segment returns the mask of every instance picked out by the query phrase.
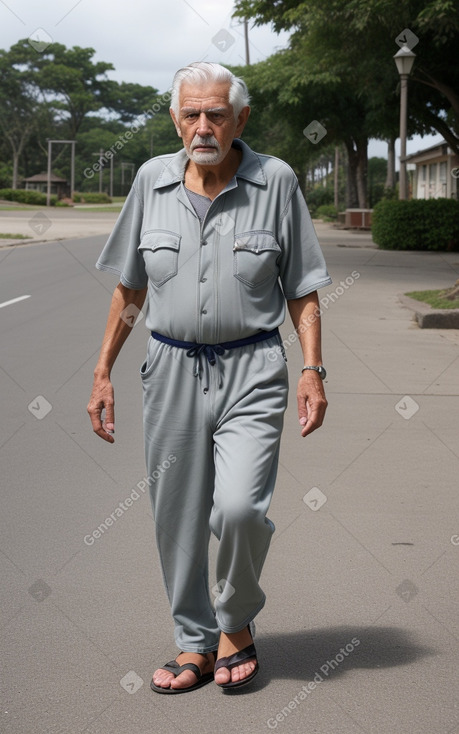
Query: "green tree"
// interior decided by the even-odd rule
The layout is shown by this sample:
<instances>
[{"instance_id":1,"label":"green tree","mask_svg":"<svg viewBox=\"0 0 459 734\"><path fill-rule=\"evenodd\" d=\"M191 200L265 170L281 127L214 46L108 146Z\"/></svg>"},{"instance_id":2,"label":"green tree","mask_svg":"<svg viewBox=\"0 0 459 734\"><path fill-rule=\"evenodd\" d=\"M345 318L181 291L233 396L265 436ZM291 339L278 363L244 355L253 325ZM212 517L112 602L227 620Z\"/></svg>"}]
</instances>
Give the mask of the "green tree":
<instances>
[{"instance_id":1,"label":"green tree","mask_svg":"<svg viewBox=\"0 0 459 734\"><path fill-rule=\"evenodd\" d=\"M352 201L355 197L351 187L356 189L360 205L366 200L367 163L366 148L369 137L392 139L398 135L397 71L391 58L397 50L395 40L406 27L419 37L415 69L410 85L409 132L422 134L436 130L442 133L454 150L458 153L459 85L459 68L456 57L459 32L459 8L453 0L410 1L404 0L330 0L326 4L319 0L286 0L282 2L267 0L237 0L236 15L253 18L256 24L272 23L276 31L292 30L290 48L280 56L287 68L285 73L271 81L287 104L302 104L320 112L327 130L345 143L348 152L350 177L348 198Z\"/></svg>"}]
</instances>

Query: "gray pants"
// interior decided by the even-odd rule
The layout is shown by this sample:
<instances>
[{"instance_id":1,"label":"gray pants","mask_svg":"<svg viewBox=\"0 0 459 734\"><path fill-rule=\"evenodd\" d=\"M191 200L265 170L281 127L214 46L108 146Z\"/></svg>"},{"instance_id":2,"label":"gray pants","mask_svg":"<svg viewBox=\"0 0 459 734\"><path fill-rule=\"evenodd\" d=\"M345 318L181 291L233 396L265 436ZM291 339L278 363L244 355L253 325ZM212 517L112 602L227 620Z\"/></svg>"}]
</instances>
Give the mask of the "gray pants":
<instances>
[{"instance_id":1,"label":"gray pants","mask_svg":"<svg viewBox=\"0 0 459 734\"><path fill-rule=\"evenodd\" d=\"M230 633L243 629L263 607L266 598L258 582L275 526L266 516L276 480L280 440L288 390L287 367L277 348L280 338L274 337L266 341L229 350L212 366L205 363L199 378L194 375L195 359L186 356L186 350L168 345L150 338L147 359L141 369L144 397L144 427L147 470L151 478L150 491L156 527L156 537L165 584L175 625L175 641L182 651L207 652L217 649L220 630ZM208 571L208 549L211 531L219 539L217 567L218 596L213 606L209 592Z\"/></svg>"}]
</instances>

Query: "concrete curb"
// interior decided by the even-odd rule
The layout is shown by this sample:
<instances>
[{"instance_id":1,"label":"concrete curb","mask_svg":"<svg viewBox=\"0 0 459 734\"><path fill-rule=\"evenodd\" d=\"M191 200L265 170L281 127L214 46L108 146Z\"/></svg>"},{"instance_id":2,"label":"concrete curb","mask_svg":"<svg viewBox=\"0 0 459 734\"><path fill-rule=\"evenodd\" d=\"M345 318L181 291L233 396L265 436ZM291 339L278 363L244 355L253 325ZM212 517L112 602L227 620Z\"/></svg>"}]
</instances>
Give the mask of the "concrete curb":
<instances>
[{"instance_id":1,"label":"concrete curb","mask_svg":"<svg viewBox=\"0 0 459 734\"><path fill-rule=\"evenodd\" d=\"M406 307L414 312L414 318L417 322L420 328L455 329L459 329L459 309L433 309L430 305L411 298L403 294L399 294L398 297L402 306Z\"/></svg>"}]
</instances>

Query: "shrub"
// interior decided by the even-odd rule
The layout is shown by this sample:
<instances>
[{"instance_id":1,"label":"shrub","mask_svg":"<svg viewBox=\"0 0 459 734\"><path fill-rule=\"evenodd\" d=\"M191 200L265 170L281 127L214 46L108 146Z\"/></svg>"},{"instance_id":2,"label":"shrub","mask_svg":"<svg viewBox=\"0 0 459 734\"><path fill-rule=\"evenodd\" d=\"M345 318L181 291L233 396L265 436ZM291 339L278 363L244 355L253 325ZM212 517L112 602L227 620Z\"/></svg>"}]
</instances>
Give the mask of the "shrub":
<instances>
[{"instance_id":1,"label":"shrub","mask_svg":"<svg viewBox=\"0 0 459 734\"><path fill-rule=\"evenodd\" d=\"M388 200L382 200L374 207L372 219L372 234L374 242L384 249L411 250L459 250L459 201L451 199L439 199L419 200L415 199L406 201Z\"/></svg>"},{"instance_id":2,"label":"shrub","mask_svg":"<svg viewBox=\"0 0 459 734\"><path fill-rule=\"evenodd\" d=\"M305 197L311 216L316 217L318 207L325 205L332 205L334 201L334 190L330 187L326 187L320 186L307 192Z\"/></svg>"},{"instance_id":3,"label":"shrub","mask_svg":"<svg viewBox=\"0 0 459 734\"><path fill-rule=\"evenodd\" d=\"M112 203L112 199L106 193L86 192L73 192L73 202L78 203L108 204Z\"/></svg>"},{"instance_id":4,"label":"shrub","mask_svg":"<svg viewBox=\"0 0 459 734\"><path fill-rule=\"evenodd\" d=\"M46 194L34 190L16 189L0 189L0 199L31 205L46 205L47 199ZM57 200L57 195L52 195L50 199L50 205L55 207Z\"/></svg>"},{"instance_id":5,"label":"shrub","mask_svg":"<svg viewBox=\"0 0 459 734\"><path fill-rule=\"evenodd\" d=\"M331 204L325 204L318 207L315 213L315 218L320 218L324 221L333 221L337 219L338 215L337 211L335 206Z\"/></svg>"}]
</instances>

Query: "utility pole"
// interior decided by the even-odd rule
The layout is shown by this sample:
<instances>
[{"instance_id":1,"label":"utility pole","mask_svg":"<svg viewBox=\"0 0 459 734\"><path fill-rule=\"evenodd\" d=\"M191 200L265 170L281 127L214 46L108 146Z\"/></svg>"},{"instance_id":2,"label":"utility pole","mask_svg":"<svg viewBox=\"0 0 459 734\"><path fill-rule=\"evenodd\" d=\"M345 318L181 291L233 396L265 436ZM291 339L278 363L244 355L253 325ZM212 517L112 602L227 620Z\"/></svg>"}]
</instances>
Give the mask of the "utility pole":
<instances>
[{"instance_id":1,"label":"utility pole","mask_svg":"<svg viewBox=\"0 0 459 734\"><path fill-rule=\"evenodd\" d=\"M52 144L71 144L71 178L70 189L71 187L70 196L72 197L74 189L75 177L75 148L76 140L54 140L48 139L48 156L47 179L47 195L46 206L50 207L51 189L52 158Z\"/></svg>"},{"instance_id":2,"label":"utility pole","mask_svg":"<svg viewBox=\"0 0 459 734\"><path fill-rule=\"evenodd\" d=\"M334 173L334 205L338 213L339 201L339 147L335 145L335 150Z\"/></svg>"},{"instance_id":3,"label":"utility pole","mask_svg":"<svg viewBox=\"0 0 459 734\"><path fill-rule=\"evenodd\" d=\"M91 155L100 157L99 158L99 193L102 193L103 187L103 167L102 158L104 154L104 150L101 146L98 153L94 153Z\"/></svg>"},{"instance_id":4,"label":"utility pole","mask_svg":"<svg viewBox=\"0 0 459 734\"><path fill-rule=\"evenodd\" d=\"M249 47L248 26L248 21L245 17L244 22L244 31L245 47L245 51L246 65L250 65L250 54Z\"/></svg>"}]
</instances>

